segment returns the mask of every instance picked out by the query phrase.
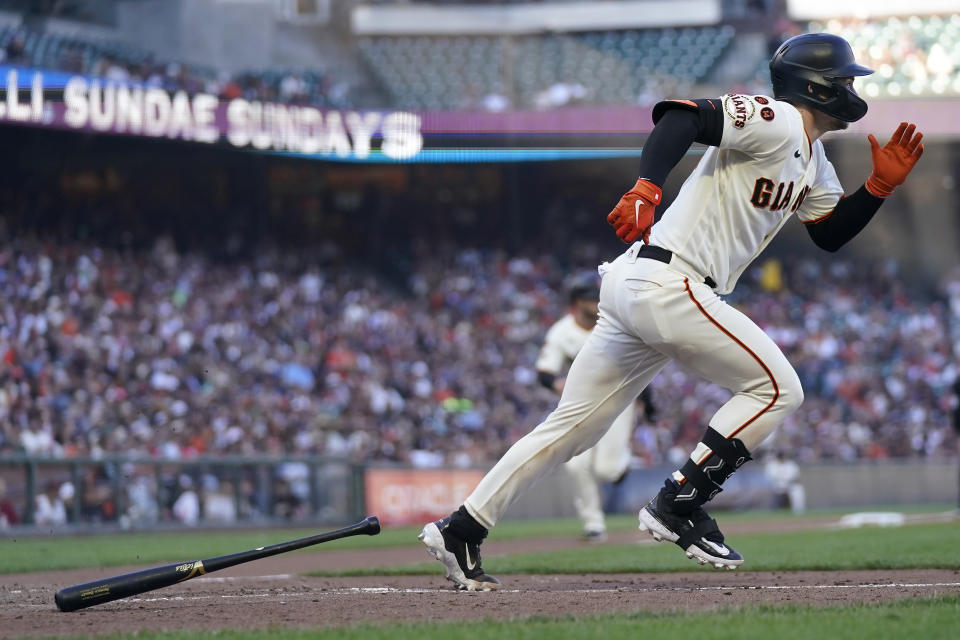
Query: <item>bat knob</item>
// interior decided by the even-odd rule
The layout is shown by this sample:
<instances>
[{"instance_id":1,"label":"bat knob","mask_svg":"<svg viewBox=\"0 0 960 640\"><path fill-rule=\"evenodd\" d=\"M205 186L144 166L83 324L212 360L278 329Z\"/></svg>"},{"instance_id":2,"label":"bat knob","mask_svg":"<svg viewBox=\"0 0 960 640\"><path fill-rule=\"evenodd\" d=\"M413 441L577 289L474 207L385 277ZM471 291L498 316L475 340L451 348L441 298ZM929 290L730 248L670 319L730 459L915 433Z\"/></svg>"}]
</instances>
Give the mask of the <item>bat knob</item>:
<instances>
[{"instance_id":1,"label":"bat knob","mask_svg":"<svg viewBox=\"0 0 960 640\"><path fill-rule=\"evenodd\" d=\"M376 535L380 533L381 529L379 519L375 516L368 516L365 520L367 527L366 533L369 535Z\"/></svg>"}]
</instances>

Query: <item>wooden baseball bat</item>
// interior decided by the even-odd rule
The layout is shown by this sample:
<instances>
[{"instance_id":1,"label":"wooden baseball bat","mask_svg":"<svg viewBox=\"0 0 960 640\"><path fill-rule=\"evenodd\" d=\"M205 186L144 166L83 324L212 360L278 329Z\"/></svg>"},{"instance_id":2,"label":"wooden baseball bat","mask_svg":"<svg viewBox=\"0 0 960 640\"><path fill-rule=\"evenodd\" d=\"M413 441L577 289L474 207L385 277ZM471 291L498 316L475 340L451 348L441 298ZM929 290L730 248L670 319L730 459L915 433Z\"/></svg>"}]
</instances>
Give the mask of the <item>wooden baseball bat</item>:
<instances>
[{"instance_id":1,"label":"wooden baseball bat","mask_svg":"<svg viewBox=\"0 0 960 640\"><path fill-rule=\"evenodd\" d=\"M219 556L206 559L166 565L94 581L61 589L55 594L55 602L60 611L73 611L131 596L186 581L195 577L247 562L354 535L376 535L381 531L377 516L369 516L362 521L344 528L298 539L228 555Z\"/></svg>"}]
</instances>

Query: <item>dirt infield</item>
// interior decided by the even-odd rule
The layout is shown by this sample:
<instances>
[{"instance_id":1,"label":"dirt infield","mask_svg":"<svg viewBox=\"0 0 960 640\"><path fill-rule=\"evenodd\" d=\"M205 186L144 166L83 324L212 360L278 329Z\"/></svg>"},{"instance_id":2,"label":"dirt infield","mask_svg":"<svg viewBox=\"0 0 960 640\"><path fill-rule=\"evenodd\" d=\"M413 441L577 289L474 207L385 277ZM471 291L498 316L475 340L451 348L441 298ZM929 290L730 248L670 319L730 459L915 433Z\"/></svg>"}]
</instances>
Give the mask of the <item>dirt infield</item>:
<instances>
[{"instance_id":1,"label":"dirt infield","mask_svg":"<svg viewBox=\"0 0 960 640\"><path fill-rule=\"evenodd\" d=\"M75 635L97 636L134 631L245 629L272 627L321 627L365 622L426 621L568 615L577 616L644 610L703 610L733 605L798 603L811 604L871 603L895 599L960 593L960 570L929 570L804 572L722 572L702 569L685 573L553 575L502 575L503 591L487 593L454 592L441 575L427 576L341 578L308 578L297 575L305 571L426 561L424 548L412 544L409 548L289 554L242 565L190 582L77 612L58 613L52 600L58 588L140 568L120 567L3 576L0 591L0 638ZM571 546L572 540L556 538L495 542L485 545L488 556ZM638 542L636 533L617 535L612 542Z\"/></svg>"},{"instance_id":2,"label":"dirt infield","mask_svg":"<svg viewBox=\"0 0 960 640\"><path fill-rule=\"evenodd\" d=\"M72 613L57 613L52 601L56 588L76 581L72 574L62 574L56 584L19 580L0 592L0 637L21 637L67 635L105 635L110 633L163 630L286 627L318 627L366 622L425 621L567 615L580 616L612 612L679 609L691 611L743 604L827 604L866 603L960 592L960 571L917 570L901 571L726 573L703 571L673 574L524 575L504 576L504 591L485 593L452 592L443 577L423 576L380 578L303 578L288 574L200 578L176 587Z\"/></svg>"}]
</instances>

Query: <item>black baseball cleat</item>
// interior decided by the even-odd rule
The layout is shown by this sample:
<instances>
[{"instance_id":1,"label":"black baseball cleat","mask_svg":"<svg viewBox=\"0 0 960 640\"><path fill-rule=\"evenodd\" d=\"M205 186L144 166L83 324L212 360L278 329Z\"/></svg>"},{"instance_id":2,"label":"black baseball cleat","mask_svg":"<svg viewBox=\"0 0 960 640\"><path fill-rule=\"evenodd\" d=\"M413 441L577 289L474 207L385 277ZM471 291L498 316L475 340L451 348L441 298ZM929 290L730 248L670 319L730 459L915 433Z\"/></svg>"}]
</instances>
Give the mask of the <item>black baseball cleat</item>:
<instances>
[{"instance_id":1,"label":"black baseball cleat","mask_svg":"<svg viewBox=\"0 0 960 640\"><path fill-rule=\"evenodd\" d=\"M484 573L481 564L479 545L467 542L453 535L449 528L450 516L426 525L418 538L427 548L430 555L444 565L447 578L459 589L469 591L489 591L499 589L501 585L496 578Z\"/></svg>"},{"instance_id":2,"label":"black baseball cleat","mask_svg":"<svg viewBox=\"0 0 960 640\"><path fill-rule=\"evenodd\" d=\"M664 492L677 489L680 485L671 479L655 498L639 512L640 530L648 530L655 540L673 542L685 551L688 558L696 559L701 565L708 564L718 569L735 569L743 563L743 556L725 544L723 535L714 521L701 506L688 514L676 514L668 510L662 499Z\"/></svg>"}]
</instances>

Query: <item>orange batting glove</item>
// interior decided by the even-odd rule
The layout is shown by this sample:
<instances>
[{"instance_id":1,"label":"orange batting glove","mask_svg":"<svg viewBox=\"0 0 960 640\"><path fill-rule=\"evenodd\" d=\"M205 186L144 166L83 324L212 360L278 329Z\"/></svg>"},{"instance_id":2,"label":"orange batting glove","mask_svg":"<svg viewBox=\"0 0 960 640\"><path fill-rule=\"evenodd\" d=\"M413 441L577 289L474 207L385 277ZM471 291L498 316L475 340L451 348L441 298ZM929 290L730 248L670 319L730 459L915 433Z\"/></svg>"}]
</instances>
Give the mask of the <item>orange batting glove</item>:
<instances>
[{"instance_id":1,"label":"orange batting glove","mask_svg":"<svg viewBox=\"0 0 960 640\"><path fill-rule=\"evenodd\" d=\"M923 153L923 146L921 142L923 134L915 131L916 125L902 122L887 144L881 148L873 135L868 135L873 161L873 172L866 181L865 186L870 193L878 197L885 198L891 194L895 188L904 182L907 176Z\"/></svg>"},{"instance_id":2,"label":"orange batting glove","mask_svg":"<svg viewBox=\"0 0 960 640\"><path fill-rule=\"evenodd\" d=\"M625 243L632 243L642 236L645 243L648 241L651 228L654 222L654 213L656 206L660 203L662 192L660 188L654 184L641 178L636 183L632 189L624 194L607 218L608 223L613 226L618 236Z\"/></svg>"}]
</instances>

